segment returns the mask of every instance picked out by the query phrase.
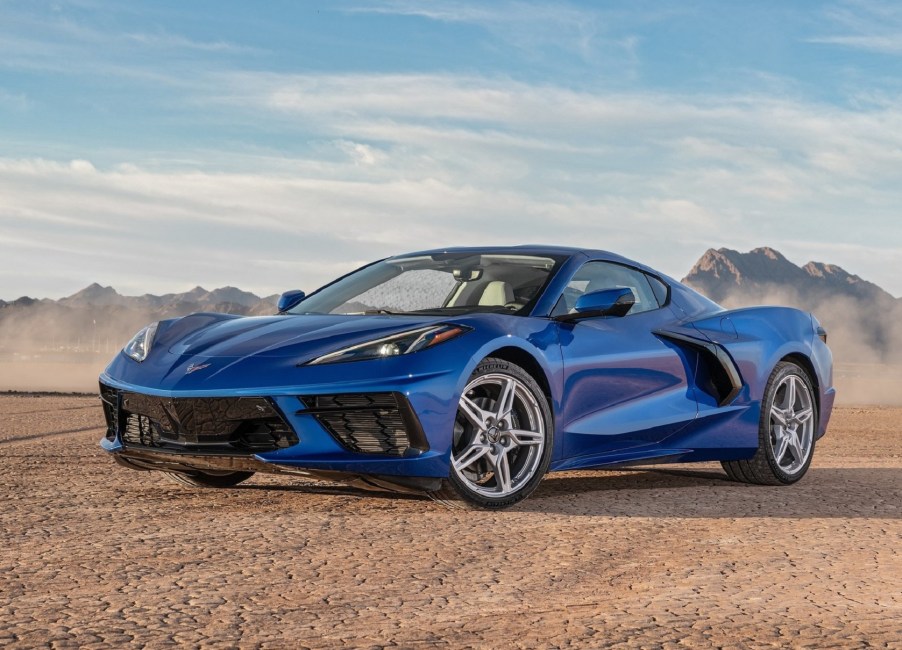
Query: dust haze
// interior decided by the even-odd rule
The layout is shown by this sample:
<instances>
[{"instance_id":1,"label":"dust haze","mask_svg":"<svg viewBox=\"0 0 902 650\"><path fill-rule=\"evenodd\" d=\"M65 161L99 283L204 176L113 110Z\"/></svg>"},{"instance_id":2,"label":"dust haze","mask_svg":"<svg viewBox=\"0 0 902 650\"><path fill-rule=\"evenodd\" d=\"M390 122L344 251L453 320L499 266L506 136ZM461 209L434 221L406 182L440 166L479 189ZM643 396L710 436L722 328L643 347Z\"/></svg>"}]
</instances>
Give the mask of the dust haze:
<instances>
[{"instance_id":1,"label":"dust haze","mask_svg":"<svg viewBox=\"0 0 902 650\"><path fill-rule=\"evenodd\" d=\"M728 309L759 305L777 305L794 307L813 313L828 332L828 343L834 355L834 382L837 389L837 403L845 404L902 405L902 303L888 299L870 300L848 296L822 296L814 297L784 286L757 286L751 289L735 290L719 303Z\"/></svg>"},{"instance_id":2,"label":"dust haze","mask_svg":"<svg viewBox=\"0 0 902 650\"><path fill-rule=\"evenodd\" d=\"M133 335L146 324L161 318L150 310L66 309L54 304L36 304L25 309L9 310L0 321L0 390L72 392L96 392L98 376L105 366Z\"/></svg>"}]
</instances>

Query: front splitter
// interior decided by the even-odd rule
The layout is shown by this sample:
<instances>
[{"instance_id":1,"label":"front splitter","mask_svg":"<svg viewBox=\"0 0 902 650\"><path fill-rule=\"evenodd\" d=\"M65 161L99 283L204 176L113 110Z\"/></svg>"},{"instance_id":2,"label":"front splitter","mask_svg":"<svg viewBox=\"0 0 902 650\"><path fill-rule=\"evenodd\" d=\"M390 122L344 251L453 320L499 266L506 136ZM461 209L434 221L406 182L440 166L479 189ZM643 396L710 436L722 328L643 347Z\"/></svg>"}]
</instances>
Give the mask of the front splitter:
<instances>
[{"instance_id":1,"label":"front splitter","mask_svg":"<svg viewBox=\"0 0 902 650\"><path fill-rule=\"evenodd\" d=\"M261 461L251 456L200 455L121 447L112 452L118 463L131 469L150 471L163 471L189 473L198 471L225 472L255 472L299 476L320 480L344 483L364 490L417 494L426 494L440 490L442 480L438 478L414 477L357 474L324 470L311 470Z\"/></svg>"}]
</instances>

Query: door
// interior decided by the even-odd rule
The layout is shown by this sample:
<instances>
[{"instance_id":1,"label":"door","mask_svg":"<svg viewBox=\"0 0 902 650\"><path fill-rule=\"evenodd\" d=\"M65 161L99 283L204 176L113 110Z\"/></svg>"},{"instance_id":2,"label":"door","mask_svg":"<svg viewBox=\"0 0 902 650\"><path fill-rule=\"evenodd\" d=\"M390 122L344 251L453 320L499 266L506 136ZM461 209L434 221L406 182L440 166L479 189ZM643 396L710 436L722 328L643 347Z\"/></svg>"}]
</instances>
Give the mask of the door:
<instances>
[{"instance_id":1,"label":"door","mask_svg":"<svg viewBox=\"0 0 902 650\"><path fill-rule=\"evenodd\" d=\"M633 268L609 262L593 261L585 264L574 276L552 315L567 313L582 293L624 287L631 288L637 302L626 316L589 318L572 323L561 323L559 331L564 371L564 389L560 422L564 437L564 457L595 456L655 445L685 426L697 416L698 405L690 385L691 362L678 347L655 336L653 331L673 323L675 316L668 306L666 288L661 281Z\"/></svg>"}]
</instances>

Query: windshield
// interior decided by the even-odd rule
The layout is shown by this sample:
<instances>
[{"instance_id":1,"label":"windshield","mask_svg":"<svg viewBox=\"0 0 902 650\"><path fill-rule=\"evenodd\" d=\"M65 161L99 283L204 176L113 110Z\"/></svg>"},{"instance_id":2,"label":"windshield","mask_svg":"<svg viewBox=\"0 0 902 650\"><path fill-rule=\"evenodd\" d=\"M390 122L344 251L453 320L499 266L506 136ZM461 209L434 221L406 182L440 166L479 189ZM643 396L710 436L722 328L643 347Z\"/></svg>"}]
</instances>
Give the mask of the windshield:
<instances>
[{"instance_id":1,"label":"windshield","mask_svg":"<svg viewBox=\"0 0 902 650\"><path fill-rule=\"evenodd\" d=\"M540 256L504 253L443 253L432 255L393 258L365 267L312 294L289 312L296 314L334 314L463 313L477 311L508 313L527 313L563 258L558 256Z\"/></svg>"}]
</instances>

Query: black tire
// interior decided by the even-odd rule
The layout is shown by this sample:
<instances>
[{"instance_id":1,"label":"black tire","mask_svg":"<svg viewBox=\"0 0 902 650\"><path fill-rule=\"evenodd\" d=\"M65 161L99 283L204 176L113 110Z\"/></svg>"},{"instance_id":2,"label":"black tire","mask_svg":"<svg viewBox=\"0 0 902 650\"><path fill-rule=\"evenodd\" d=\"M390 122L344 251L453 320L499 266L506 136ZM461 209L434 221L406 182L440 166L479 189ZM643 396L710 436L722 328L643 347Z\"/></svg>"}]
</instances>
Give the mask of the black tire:
<instances>
[{"instance_id":1,"label":"black tire","mask_svg":"<svg viewBox=\"0 0 902 650\"><path fill-rule=\"evenodd\" d=\"M807 473L814 455L817 426L819 415L815 390L811 379L806 370L794 363L784 361L777 364L767 383L762 403L759 424L759 444L757 452L751 459L734 461L722 461L722 466L730 479L739 482L762 485L787 485L797 482ZM772 410L780 388L791 377L797 377L807 389L810 402L812 430L810 436L810 445L806 460L791 472L787 471L777 460L772 433Z\"/></svg>"},{"instance_id":2,"label":"black tire","mask_svg":"<svg viewBox=\"0 0 902 650\"><path fill-rule=\"evenodd\" d=\"M522 483L513 492L496 497L476 492L452 467L448 479L443 481L441 489L431 494L438 501L452 501L471 508L499 510L509 507L525 499L536 489L546 473L551 459L554 436L554 424L550 407L543 391L533 376L519 366L506 360L490 357L483 360L477 367L468 381L468 386L483 376L490 375L494 376L505 375L514 379L530 393L534 407L539 407L535 415L540 418L544 436L541 452L536 452L539 458L532 457L529 467L533 467L531 476L524 475ZM455 430L460 425L462 416L459 409ZM517 453L531 453L522 451L527 447L517 447ZM536 439L542 439L542 435L535 431ZM508 425L513 427L513 421ZM512 413L511 420L515 417Z\"/></svg>"},{"instance_id":3,"label":"black tire","mask_svg":"<svg viewBox=\"0 0 902 650\"><path fill-rule=\"evenodd\" d=\"M253 476L254 472L240 472L219 473L215 474L203 472L198 470L190 473L184 472L164 472L168 477L175 482L192 487L213 488L224 488L233 487L247 480Z\"/></svg>"}]
</instances>

